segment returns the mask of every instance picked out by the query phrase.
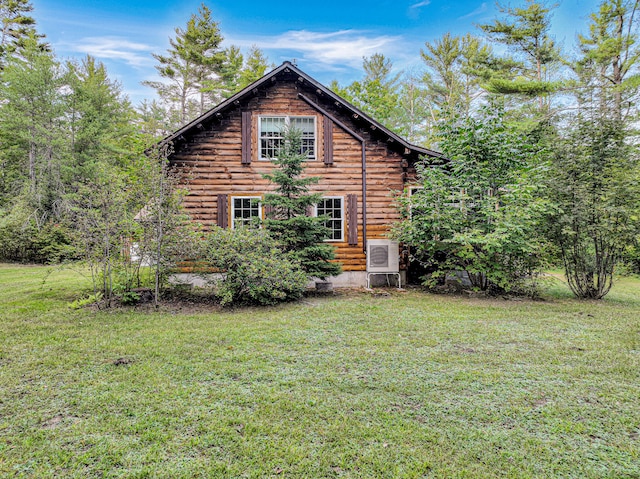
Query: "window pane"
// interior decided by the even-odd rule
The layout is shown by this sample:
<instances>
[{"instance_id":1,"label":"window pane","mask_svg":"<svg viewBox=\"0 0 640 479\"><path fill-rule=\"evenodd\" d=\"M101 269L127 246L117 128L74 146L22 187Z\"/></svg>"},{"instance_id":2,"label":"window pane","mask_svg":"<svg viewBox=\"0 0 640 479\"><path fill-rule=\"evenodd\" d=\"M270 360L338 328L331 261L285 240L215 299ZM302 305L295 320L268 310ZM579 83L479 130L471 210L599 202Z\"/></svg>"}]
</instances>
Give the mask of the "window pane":
<instances>
[{"instance_id":1,"label":"window pane","mask_svg":"<svg viewBox=\"0 0 640 479\"><path fill-rule=\"evenodd\" d=\"M300 153L304 155L309 159L315 159L315 117L292 117L290 120L290 126L301 132L301 144Z\"/></svg>"},{"instance_id":2,"label":"window pane","mask_svg":"<svg viewBox=\"0 0 640 479\"><path fill-rule=\"evenodd\" d=\"M329 240L343 240L343 219L342 198L325 198L317 205L317 212L318 216L327 216L331 219L327 220L325 224L330 230Z\"/></svg>"},{"instance_id":3,"label":"window pane","mask_svg":"<svg viewBox=\"0 0 640 479\"><path fill-rule=\"evenodd\" d=\"M260 218L260 198L233 198L233 214L232 212L233 227L236 228L240 226L251 224L253 218Z\"/></svg>"},{"instance_id":4,"label":"window pane","mask_svg":"<svg viewBox=\"0 0 640 479\"><path fill-rule=\"evenodd\" d=\"M284 142L283 133L287 119L283 117L260 117L260 157L269 159L273 158L277 158L278 153Z\"/></svg>"}]
</instances>

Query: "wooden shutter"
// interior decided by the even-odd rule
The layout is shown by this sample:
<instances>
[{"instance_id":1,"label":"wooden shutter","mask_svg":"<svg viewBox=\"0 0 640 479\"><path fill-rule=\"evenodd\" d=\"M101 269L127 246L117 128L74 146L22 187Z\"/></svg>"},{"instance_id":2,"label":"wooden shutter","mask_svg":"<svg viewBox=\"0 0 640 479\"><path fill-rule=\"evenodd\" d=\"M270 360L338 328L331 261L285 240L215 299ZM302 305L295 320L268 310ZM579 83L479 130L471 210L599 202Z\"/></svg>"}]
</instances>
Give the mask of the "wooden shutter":
<instances>
[{"instance_id":1,"label":"wooden shutter","mask_svg":"<svg viewBox=\"0 0 640 479\"><path fill-rule=\"evenodd\" d=\"M358 223L357 198L357 195L353 194L349 194L347 197L347 225L348 245L354 246L358 244L358 231L357 227Z\"/></svg>"},{"instance_id":2,"label":"wooden shutter","mask_svg":"<svg viewBox=\"0 0 640 479\"><path fill-rule=\"evenodd\" d=\"M251 111L243 111L242 114L241 130L242 140L242 159L241 163L247 165L251 163L252 152L251 131Z\"/></svg>"},{"instance_id":3,"label":"wooden shutter","mask_svg":"<svg viewBox=\"0 0 640 479\"><path fill-rule=\"evenodd\" d=\"M329 117L325 115L323 123L324 123L324 165L333 165L333 121Z\"/></svg>"},{"instance_id":4,"label":"wooden shutter","mask_svg":"<svg viewBox=\"0 0 640 479\"><path fill-rule=\"evenodd\" d=\"M264 211L265 219L271 219L275 210L274 206L270 205L265 205L264 207Z\"/></svg>"},{"instance_id":5,"label":"wooden shutter","mask_svg":"<svg viewBox=\"0 0 640 479\"><path fill-rule=\"evenodd\" d=\"M228 195L224 194L219 194L217 198L217 225L222 228L228 228Z\"/></svg>"}]
</instances>

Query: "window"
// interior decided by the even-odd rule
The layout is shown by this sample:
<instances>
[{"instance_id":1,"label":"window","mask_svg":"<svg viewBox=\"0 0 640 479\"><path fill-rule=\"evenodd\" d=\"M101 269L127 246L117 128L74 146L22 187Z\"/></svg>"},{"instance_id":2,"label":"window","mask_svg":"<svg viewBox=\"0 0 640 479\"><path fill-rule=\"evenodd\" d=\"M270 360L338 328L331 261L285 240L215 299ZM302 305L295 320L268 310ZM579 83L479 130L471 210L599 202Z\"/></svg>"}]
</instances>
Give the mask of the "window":
<instances>
[{"instance_id":1,"label":"window","mask_svg":"<svg viewBox=\"0 0 640 479\"><path fill-rule=\"evenodd\" d=\"M260 197L232 197L231 203L232 207L231 217L232 217L232 229L251 224L254 219L256 218L260 219L262 216L261 212L262 206L261 207Z\"/></svg>"},{"instance_id":2,"label":"window","mask_svg":"<svg viewBox=\"0 0 640 479\"><path fill-rule=\"evenodd\" d=\"M343 241L344 217L343 197L324 197L316 207L316 216L327 216L328 218L325 224L330 230L328 241Z\"/></svg>"},{"instance_id":3,"label":"window","mask_svg":"<svg viewBox=\"0 0 640 479\"><path fill-rule=\"evenodd\" d=\"M271 117L265 116L259 118L259 151L261 160L268 160L276 158L279 151L284 144L284 134L287 127L300 131L301 135L301 145L300 152L307 157L308 161L316 159L316 132L315 117L302 117L290 116Z\"/></svg>"}]
</instances>

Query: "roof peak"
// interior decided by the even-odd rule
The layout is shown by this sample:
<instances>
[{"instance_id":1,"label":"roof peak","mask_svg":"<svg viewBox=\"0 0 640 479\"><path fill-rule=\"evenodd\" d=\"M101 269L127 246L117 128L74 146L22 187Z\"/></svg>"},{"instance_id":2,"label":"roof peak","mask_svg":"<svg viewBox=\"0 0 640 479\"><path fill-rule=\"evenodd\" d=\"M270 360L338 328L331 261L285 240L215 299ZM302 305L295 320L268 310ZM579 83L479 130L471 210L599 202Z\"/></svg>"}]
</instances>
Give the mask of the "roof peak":
<instances>
[{"instance_id":1,"label":"roof peak","mask_svg":"<svg viewBox=\"0 0 640 479\"><path fill-rule=\"evenodd\" d=\"M202 123L213 117L220 115L222 111L239 106L241 100L256 93L257 89L275 80L280 73L290 70L299 76L298 80L308 82L318 93L322 93L350 111L353 118L360 118L371 125L371 130L378 130L388 137L388 141L393 142L416 154L445 159L442 153L412 144L395 133L347 101L300 69L297 65L286 59L282 64L230 97L164 139L163 142L174 142L190 132L193 128L202 127Z\"/></svg>"}]
</instances>

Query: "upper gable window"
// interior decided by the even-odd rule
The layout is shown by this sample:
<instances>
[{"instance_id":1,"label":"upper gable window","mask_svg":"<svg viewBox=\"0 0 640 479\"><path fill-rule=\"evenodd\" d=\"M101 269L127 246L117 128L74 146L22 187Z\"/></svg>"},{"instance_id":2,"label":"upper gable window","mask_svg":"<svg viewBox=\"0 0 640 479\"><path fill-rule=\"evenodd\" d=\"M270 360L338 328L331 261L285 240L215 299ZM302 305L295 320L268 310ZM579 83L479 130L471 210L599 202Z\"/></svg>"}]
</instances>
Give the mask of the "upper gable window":
<instances>
[{"instance_id":1,"label":"upper gable window","mask_svg":"<svg viewBox=\"0 0 640 479\"><path fill-rule=\"evenodd\" d=\"M312 116L308 117L302 116L261 116L259 119L259 151L261 160L269 160L277 158L278 153L284 144L285 132L287 128L295 129L301 133L301 144L300 153L306 156L307 160L316 160L316 118Z\"/></svg>"}]
</instances>

